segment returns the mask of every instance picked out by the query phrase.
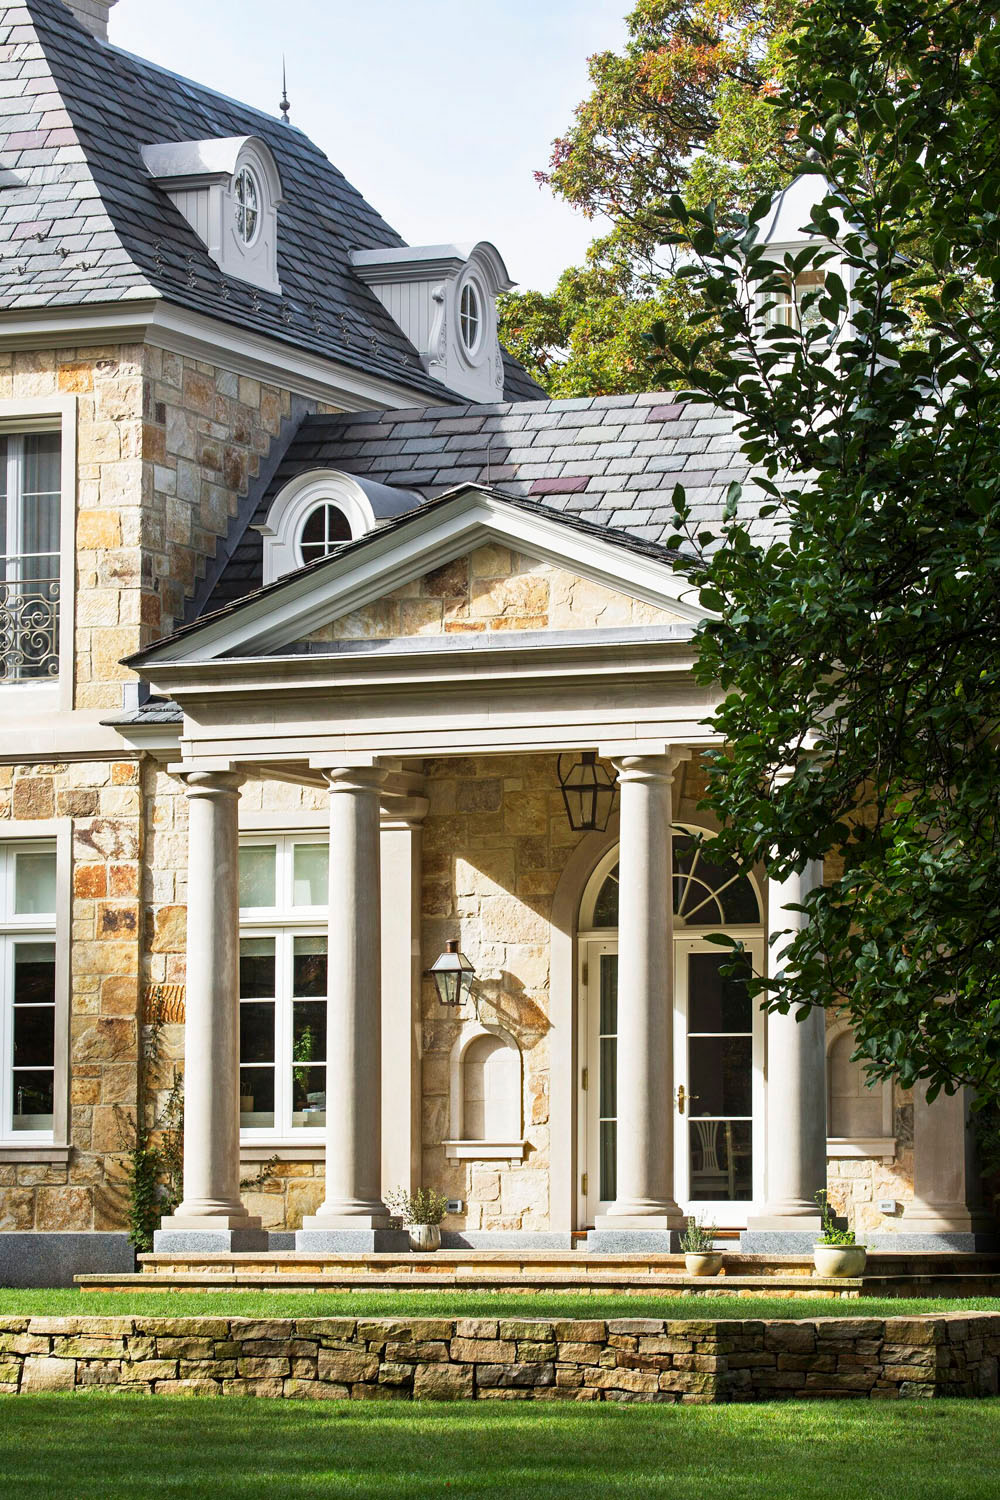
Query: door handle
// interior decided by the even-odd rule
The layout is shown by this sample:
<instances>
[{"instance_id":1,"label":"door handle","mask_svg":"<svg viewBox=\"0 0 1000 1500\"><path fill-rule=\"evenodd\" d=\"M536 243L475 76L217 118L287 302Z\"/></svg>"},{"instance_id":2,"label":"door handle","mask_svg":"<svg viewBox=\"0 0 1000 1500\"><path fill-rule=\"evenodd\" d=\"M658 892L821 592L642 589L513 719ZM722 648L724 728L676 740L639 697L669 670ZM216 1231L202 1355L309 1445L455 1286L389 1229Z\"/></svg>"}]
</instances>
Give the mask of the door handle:
<instances>
[{"instance_id":1,"label":"door handle","mask_svg":"<svg viewBox=\"0 0 1000 1500\"><path fill-rule=\"evenodd\" d=\"M676 1091L676 1100L678 1113L682 1115L685 1113L685 1104L690 1101L695 1100L699 1097L687 1092L684 1085L680 1084Z\"/></svg>"}]
</instances>

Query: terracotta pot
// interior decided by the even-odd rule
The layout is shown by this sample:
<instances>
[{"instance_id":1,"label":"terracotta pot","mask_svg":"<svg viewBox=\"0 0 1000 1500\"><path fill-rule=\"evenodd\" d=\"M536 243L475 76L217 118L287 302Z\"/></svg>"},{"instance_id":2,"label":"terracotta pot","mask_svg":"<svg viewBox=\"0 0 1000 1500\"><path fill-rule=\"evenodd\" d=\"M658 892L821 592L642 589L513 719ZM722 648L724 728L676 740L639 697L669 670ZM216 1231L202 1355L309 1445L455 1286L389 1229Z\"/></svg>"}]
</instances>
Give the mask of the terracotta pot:
<instances>
[{"instance_id":1,"label":"terracotta pot","mask_svg":"<svg viewBox=\"0 0 1000 1500\"><path fill-rule=\"evenodd\" d=\"M441 1245L441 1231L439 1225L420 1224L408 1225L409 1242L411 1250L418 1251L437 1251Z\"/></svg>"},{"instance_id":2,"label":"terracotta pot","mask_svg":"<svg viewBox=\"0 0 1000 1500\"><path fill-rule=\"evenodd\" d=\"M714 1276L719 1274L723 1261L723 1253L714 1251L685 1253L685 1266L689 1276Z\"/></svg>"},{"instance_id":3,"label":"terracotta pot","mask_svg":"<svg viewBox=\"0 0 1000 1500\"><path fill-rule=\"evenodd\" d=\"M814 1244L814 1263L817 1274L825 1278L848 1277L858 1277L864 1272L868 1252L864 1245L837 1245Z\"/></svg>"}]
</instances>

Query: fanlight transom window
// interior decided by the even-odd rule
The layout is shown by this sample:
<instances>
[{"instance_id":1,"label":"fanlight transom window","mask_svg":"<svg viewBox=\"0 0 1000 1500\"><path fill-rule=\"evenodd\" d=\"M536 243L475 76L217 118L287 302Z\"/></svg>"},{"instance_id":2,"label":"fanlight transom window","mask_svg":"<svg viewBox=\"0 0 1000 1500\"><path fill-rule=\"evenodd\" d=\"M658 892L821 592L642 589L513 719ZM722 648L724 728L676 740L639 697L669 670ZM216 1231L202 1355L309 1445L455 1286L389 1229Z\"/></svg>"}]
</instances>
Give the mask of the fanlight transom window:
<instances>
[{"instance_id":1,"label":"fanlight transom window","mask_svg":"<svg viewBox=\"0 0 1000 1500\"><path fill-rule=\"evenodd\" d=\"M741 867L731 858L712 859L711 844L700 846L688 832L675 831L673 837L673 892L675 925L692 928L758 924L762 921L759 901L754 884ZM594 928L617 928L619 924L619 867L617 863L606 877L596 898L592 924Z\"/></svg>"}]
</instances>

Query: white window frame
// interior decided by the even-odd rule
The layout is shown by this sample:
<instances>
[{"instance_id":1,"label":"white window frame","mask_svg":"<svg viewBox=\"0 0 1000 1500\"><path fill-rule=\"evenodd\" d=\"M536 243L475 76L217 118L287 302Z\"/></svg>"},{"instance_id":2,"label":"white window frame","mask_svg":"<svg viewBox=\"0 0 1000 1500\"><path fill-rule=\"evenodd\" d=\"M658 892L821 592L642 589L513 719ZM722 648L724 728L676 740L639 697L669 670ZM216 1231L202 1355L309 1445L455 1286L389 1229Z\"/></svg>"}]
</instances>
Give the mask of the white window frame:
<instances>
[{"instance_id":1,"label":"white window frame","mask_svg":"<svg viewBox=\"0 0 1000 1500\"><path fill-rule=\"evenodd\" d=\"M60 586L58 676L49 680L0 681L0 718L6 712L26 713L72 710L74 694L77 472L77 397L46 397L0 401L0 433L8 437L40 432L58 432L61 440L60 482L59 579Z\"/></svg>"},{"instance_id":2,"label":"white window frame","mask_svg":"<svg viewBox=\"0 0 1000 1500\"><path fill-rule=\"evenodd\" d=\"M328 906L295 907L290 904L295 844L328 845L328 830L324 827L306 826L293 831L240 833L240 848L267 846L275 847L275 907L239 909L239 938L273 938L275 942L275 1126L240 1129L241 1144L251 1146L267 1145L277 1147L312 1146L325 1140L325 1126L291 1126L292 1024L292 957L295 937L328 936ZM288 893L288 900L283 902L283 891Z\"/></svg>"},{"instance_id":3,"label":"white window frame","mask_svg":"<svg viewBox=\"0 0 1000 1500\"><path fill-rule=\"evenodd\" d=\"M12 865L11 855L39 849L54 850L56 857L56 913L0 916L4 968L3 987L0 1003L0 1161L65 1161L69 1153L69 1078L71 894L72 864L72 821L68 819L11 822L4 825L0 837L0 863L4 868L3 880ZM13 1007L6 992L8 941L11 937L55 942L55 995L53 1126L52 1131L15 1132L12 1127Z\"/></svg>"}]
</instances>

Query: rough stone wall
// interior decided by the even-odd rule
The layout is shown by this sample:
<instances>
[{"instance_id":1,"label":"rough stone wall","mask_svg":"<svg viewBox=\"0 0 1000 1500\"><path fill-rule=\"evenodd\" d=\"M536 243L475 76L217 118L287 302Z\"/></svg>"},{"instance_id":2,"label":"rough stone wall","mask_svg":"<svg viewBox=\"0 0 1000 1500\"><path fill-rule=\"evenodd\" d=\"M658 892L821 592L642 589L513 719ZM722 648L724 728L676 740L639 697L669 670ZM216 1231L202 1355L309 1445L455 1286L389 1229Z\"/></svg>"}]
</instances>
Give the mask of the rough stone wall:
<instances>
[{"instance_id":1,"label":"rough stone wall","mask_svg":"<svg viewBox=\"0 0 1000 1500\"><path fill-rule=\"evenodd\" d=\"M528 1150L523 1163L447 1161L443 1142L449 1138L449 1056L462 1022L443 1009L429 980L423 991L423 1181L469 1203L463 1229L532 1230L548 1228L549 1182L549 1000L551 903L564 863L582 836L570 830L557 780L555 756L459 757L426 762L429 808L424 827L422 946L425 956L441 953L447 939L458 937L479 978L481 1016L506 1028L520 1046L524 1064L524 1133Z\"/></svg>"},{"instance_id":2,"label":"rough stone wall","mask_svg":"<svg viewBox=\"0 0 1000 1500\"><path fill-rule=\"evenodd\" d=\"M913 1105L910 1093L896 1088L894 1092L894 1124L896 1152L894 1157L828 1158L827 1170L829 1199L835 1213L846 1218L849 1225L862 1240L865 1232L877 1230L880 1234L906 1230L902 1207L913 1198ZM894 1216L879 1212L878 1201L894 1199L901 1207Z\"/></svg>"},{"instance_id":3,"label":"rough stone wall","mask_svg":"<svg viewBox=\"0 0 1000 1500\"><path fill-rule=\"evenodd\" d=\"M351 1318L277 1319L144 1317L127 1318L25 1317L0 1319L0 1394L80 1390L101 1386L158 1393L349 1399L553 1400L699 1404L809 1398L895 1399L996 1395L1000 1316L990 1313L909 1319L833 1318L810 1322L629 1319L595 1320L409 1318L360 1320Z\"/></svg>"},{"instance_id":4,"label":"rough stone wall","mask_svg":"<svg viewBox=\"0 0 1000 1500\"><path fill-rule=\"evenodd\" d=\"M505 630L560 630L670 623L681 618L550 564L491 543L453 561L312 633L307 640L318 641L404 637Z\"/></svg>"},{"instance_id":5,"label":"rough stone wall","mask_svg":"<svg viewBox=\"0 0 1000 1500\"><path fill-rule=\"evenodd\" d=\"M123 1228L124 1188L122 1138L135 1107L141 928L139 889L143 839L138 768L134 760L116 760L0 766L0 839L5 820L73 818L73 883L70 1048L70 1138L75 1149L69 1165L30 1161L0 1164L0 1230L103 1230Z\"/></svg>"}]
</instances>

